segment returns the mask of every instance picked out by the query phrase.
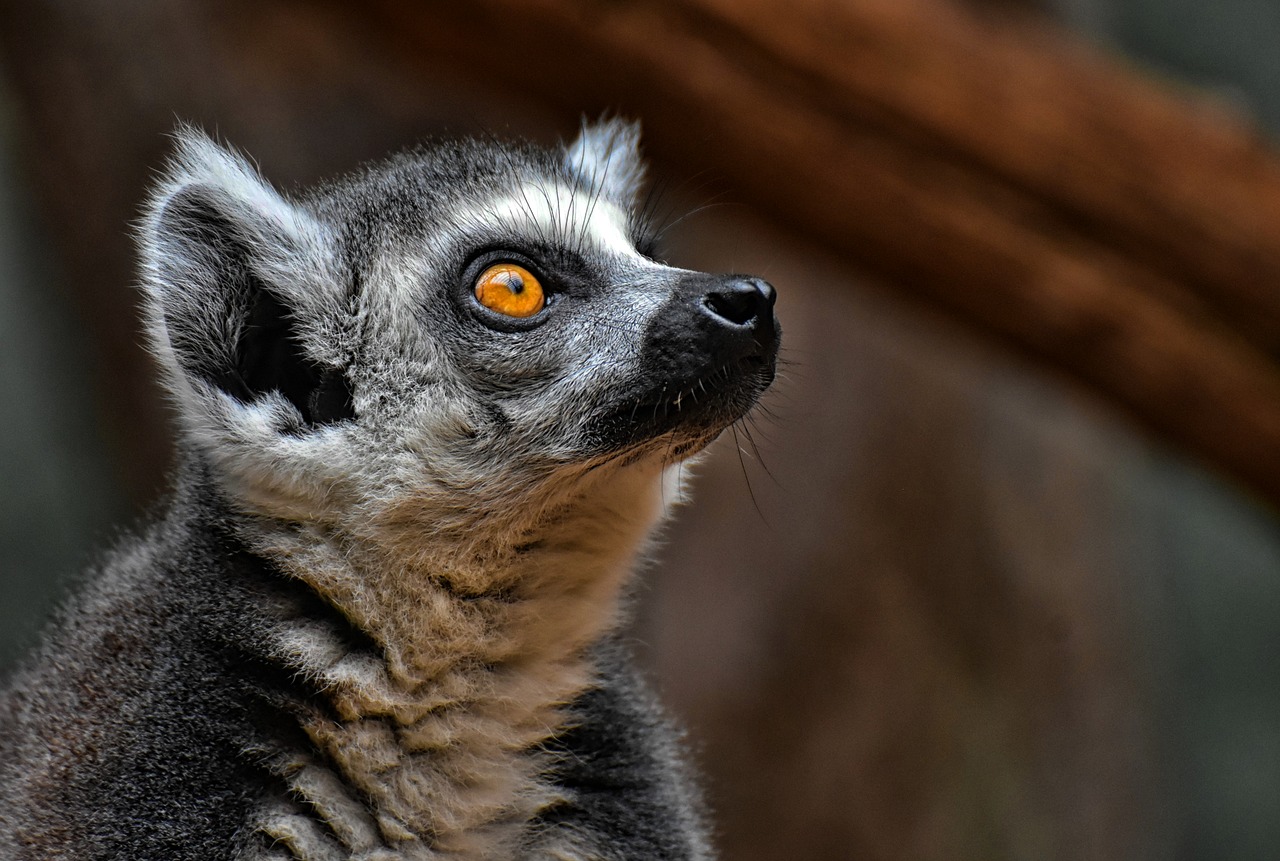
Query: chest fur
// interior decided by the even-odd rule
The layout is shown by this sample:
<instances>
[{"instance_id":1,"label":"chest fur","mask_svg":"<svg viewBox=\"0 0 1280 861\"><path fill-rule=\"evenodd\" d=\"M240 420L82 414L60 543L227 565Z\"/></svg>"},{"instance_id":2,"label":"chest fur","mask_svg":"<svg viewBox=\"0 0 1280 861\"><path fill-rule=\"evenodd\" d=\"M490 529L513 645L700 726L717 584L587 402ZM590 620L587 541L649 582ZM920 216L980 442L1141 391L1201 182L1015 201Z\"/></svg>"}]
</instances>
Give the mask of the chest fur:
<instances>
[{"instance_id":1,"label":"chest fur","mask_svg":"<svg viewBox=\"0 0 1280 861\"><path fill-rule=\"evenodd\" d=\"M312 749L280 756L271 764L302 803L265 811L260 829L302 857L481 859L512 856L537 812L567 799L548 776L551 765L544 743L572 720L566 706L594 682L590 648L616 625L621 588L647 531L660 512L663 492L653 483L620 482L586 506L577 500L489 558L459 550L424 552L403 533L415 524L413 510L388 510L368 520L360 540L337 542L314 533L260 534L255 543L289 573L304 580L370 638L375 647L354 647L339 630L307 618L285 618L272 634L274 651L321 686L323 701L305 711L301 722ZM336 840L347 854L316 854Z\"/></svg>"}]
</instances>

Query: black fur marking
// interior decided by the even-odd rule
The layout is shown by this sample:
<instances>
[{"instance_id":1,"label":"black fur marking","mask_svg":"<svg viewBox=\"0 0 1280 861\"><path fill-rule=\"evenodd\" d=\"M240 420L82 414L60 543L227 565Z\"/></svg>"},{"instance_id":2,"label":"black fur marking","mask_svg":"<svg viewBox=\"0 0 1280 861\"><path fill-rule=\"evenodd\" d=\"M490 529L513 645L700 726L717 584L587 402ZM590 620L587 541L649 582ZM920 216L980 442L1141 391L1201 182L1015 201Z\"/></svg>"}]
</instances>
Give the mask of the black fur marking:
<instances>
[{"instance_id":1,"label":"black fur marking","mask_svg":"<svg viewBox=\"0 0 1280 861\"><path fill-rule=\"evenodd\" d=\"M642 381L628 389L608 393L610 400L602 404L588 434L593 444L603 451L616 450L674 431L676 446L691 441L703 442L747 413L773 379L780 338L780 328L773 311L775 292L766 282L744 276L689 273L682 276L673 295L647 325L641 359Z\"/></svg>"},{"instance_id":2,"label":"black fur marking","mask_svg":"<svg viewBox=\"0 0 1280 861\"><path fill-rule=\"evenodd\" d=\"M237 353L238 378L253 398L277 390L298 409L307 425L312 427L355 418L350 385L342 369L324 366L307 358L294 332L288 308L255 278L250 278L255 285L253 305L241 335Z\"/></svg>"},{"instance_id":3,"label":"black fur marking","mask_svg":"<svg viewBox=\"0 0 1280 861\"><path fill-rule=\"evenodd\" d=\"M258 279L250 277L253 299L238 342L236 353L236 373L253 398L277 390L299 409L305 421L311 423L309 404L312 392L318 387L320 372L318 366L306 359L292 330L289 311Z\"/></svg>"},{"instance_id":4,"label":"black fur marking","mask_svg":"<svg viewBox=\"0 0 1280 861\"><path fill-rule=\"evenodd\" d=\"M329 367L321 371L318 381L312 392L309 404L310 422L315 425L327 424L356 418L351 388L345 373L339 368Z\"/></svg>"},{"instance_id":5,"label":"black fur marking","mask_svg":"<svg viewBox=\"0 0 1280 861\"><path fill-rule=\"evenodd\" d=\"M233 393L237 387L254 399L272 391L278 391L298 409L307 425L312 427L355 418L350 386L342 369L324 366L308 358L296 336L288 308L256 278L251 276L253 302L240 337L236 352L236 370L232 379L220 381L233 387L223 389Z\"/></svg>"},{"instance_id":6,"label":"black fur marking","mask_svg":"<svg viewBox=\"0 0 1280 861\"><path fill-rule=\"evenodd\" d=\"M201 272L219 282L206 298L208 305L193 309L176 303L168 323L173 344L185 367L246 404L272 391L278 391L297 408L309 428L355 418L351 388L342 368L325 366L308 357L296 331L291 309L252 270L250 245L243 235L246 228L221 210L208 189L198 186L176 193L166 206L161 218L180 250L179 258L198 265ZM210 337L210 333L225 333L232 341L202 350L197 339Z\"/></svg>"},{"instance_id":7,"label":"black fur marking","mask_svg":"<svg viewBox=\"0 0 1280 861\"><path fill-rule=\"evenodd\" d=\"M570 800L543 811L537 824L550 829L561 827L589 838L590 845L610 848L608 857L686 861L698 856L689 836L699 830L695 823L701 814L697 795L679 762L682 753L675 734L645 682L634 669L625 648L613 639L596 646L595 655L602 681L572 703L573 725L544 746L558 762L550 776L558 786L564 787Z\"/></svg>"}]
</instances>

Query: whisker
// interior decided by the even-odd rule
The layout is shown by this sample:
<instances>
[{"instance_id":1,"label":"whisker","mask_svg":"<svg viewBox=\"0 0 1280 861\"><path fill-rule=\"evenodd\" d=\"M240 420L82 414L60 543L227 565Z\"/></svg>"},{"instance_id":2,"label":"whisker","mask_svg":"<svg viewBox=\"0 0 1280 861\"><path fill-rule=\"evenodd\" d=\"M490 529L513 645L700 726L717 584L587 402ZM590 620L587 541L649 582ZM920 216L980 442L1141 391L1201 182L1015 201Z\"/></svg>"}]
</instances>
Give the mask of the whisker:
<instances>
[{"instance_id":1,"label":"whisker","mask_svg":"<svg viewBox=\"0 0 1280 861\"><path fill-rule=\"evenodd\" d=\"M736 421L730 428L732 433L742 475L747 487L748 495L757 514L766 526L770 526L769 522L760 506L754 491L744 458L744 453L738 433L738 425Z\"/></svg>"}]
</instances>

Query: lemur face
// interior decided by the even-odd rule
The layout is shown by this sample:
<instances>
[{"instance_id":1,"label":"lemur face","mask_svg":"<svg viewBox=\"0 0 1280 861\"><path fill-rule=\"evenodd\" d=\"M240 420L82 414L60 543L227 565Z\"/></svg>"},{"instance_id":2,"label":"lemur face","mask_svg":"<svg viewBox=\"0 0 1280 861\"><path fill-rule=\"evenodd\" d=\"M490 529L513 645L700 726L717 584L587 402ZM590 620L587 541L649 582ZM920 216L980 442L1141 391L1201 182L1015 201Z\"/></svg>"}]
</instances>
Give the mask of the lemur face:
<instances>
[{"instance_id":1,"label":"lemur face","mask_svg":"<svg viewBox=\"0 0 1280 861\"><path fill-rule=\"evenodd\" d=\"M484 487L538 482L562 469L654 457L674 462L701 448L749 409L772 380L779 339L772 286L741 275L716 276L669 267L652 259L644 225L634 211L643 173L634 126L613 122L585 128L579 140L559 153L489 142L450 142L420 148L291 202L278 195L239 159L194 133L181 136L179 157L146 225L151 319L159 353L191 435L258 505L321 494L409 492L420 484Z\"/></svg>"}]
</instances>

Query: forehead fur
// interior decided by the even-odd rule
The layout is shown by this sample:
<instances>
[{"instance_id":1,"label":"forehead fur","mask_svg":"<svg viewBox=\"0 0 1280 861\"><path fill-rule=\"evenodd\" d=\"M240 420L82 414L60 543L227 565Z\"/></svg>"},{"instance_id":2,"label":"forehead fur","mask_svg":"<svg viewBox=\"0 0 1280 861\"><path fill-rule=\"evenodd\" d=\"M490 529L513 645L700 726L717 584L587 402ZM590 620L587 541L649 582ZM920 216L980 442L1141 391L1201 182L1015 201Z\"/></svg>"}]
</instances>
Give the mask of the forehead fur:
<instances>
[{"instance_id":1,"label":"forehead fur","mask_svg":"<svg viewBox=\"0 0 1280 861\"><path fill-rule=\"evenodd\" d=\"M585 131L580 139L557 153L522 142L511 143L492 140L439 140L418 146L339 181L317 189L302 202L323 219L341 227L347 234L346 246L359 267L373 250L409 240L428 249L465 231L483 243L486 233L525 238L549 246L607 250L613 253L633 253L643 227L631 211L632 197L644 174L633 139L639 131L633 126L619 123L600 140L600 133Z\"/></svg>"}]
</instances>

